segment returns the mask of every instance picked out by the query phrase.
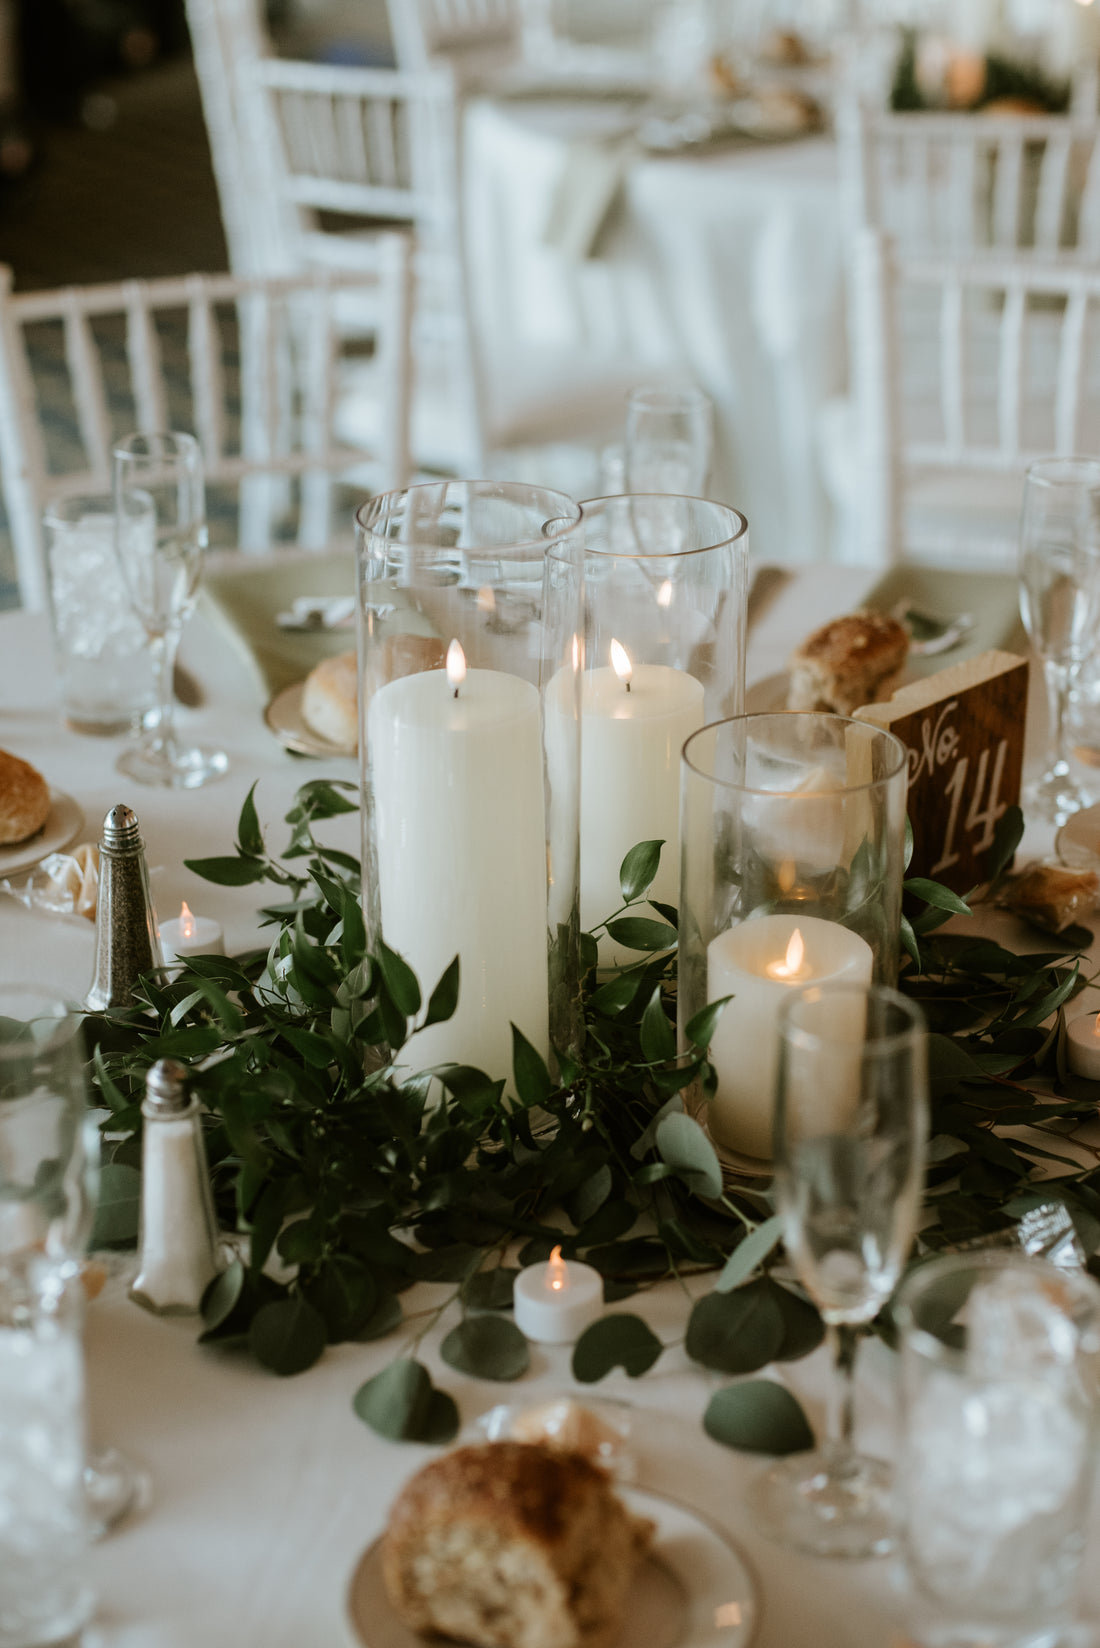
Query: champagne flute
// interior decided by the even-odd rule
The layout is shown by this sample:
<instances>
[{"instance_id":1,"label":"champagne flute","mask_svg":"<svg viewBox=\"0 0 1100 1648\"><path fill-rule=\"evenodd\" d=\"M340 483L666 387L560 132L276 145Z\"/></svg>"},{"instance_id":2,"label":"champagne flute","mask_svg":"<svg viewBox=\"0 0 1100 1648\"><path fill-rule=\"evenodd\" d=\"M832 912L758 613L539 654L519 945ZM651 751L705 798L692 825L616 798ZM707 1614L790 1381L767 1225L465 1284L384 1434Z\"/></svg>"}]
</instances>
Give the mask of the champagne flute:
<instances>
[{"instance_id":1,"label":"champagne flute","mask_svg":"<svg viewBox=\"0 0 1100 1648\"><path fill-rule=\"evenodd\" d=\"M679 391L645 387L634 390L628 397L625 443L625 486L619 489L628 492L704 496L710 461L712 436L712 406L707 396L696 388Z\"/></svg>"},{"instance_id":2,"label":"champagne flute","mask_svg":"<svg viewBox=\"0 0 1100 1648\"><path fill-rule=\"evenodd\" d=\"M781 1014L775 1133L775 1195L790 1260L827 1325L836 1367L826 1440L817 1450L779 1462L756 1483L754 1497L761 1524L772 1537L818 1555L860 1557L886 1553L893 1541L889 1467L854 1450L854 1369L859 1334L891 1296L908 1256L920 1208L927 1128L926 1031L919 1007L887 987L834 984L808 988L786 1003Z\"/></svg>"},{"instance_id":3,"label":"champagne flute","mask_svg":"<svg viewBox=\"0 0 1100 1648\"><path fill-rule=\"evenodd\" d=\"M0 982L0 1268L11 1273L44 1254L62 1277L78 1277L94 1218L98 1187L99 1135L95 1114L89 1110L80 1017L54 991L40 985ZM90 1449L85 1458L84 1484L90 1532L99 1536L131 1509L144 1488L144 1476L115 1448Z\"/></svg>"},{"instance_id":4,"label":"champagne flute","mask_svg":"<svg viewBox=\"0 0 1100 1648\"><path fill-rule=\"evenodd\" d=\"M152 727L118 759L118 770L142 783L180 789L195 788L221 776L229 769L224 751L181 744L174 723L173 674L181 630L196 601L206 536L202 463L198 442L189 434L166 432L128 435L114 450L114 482L116 517L116 549L130 603L147 632L153 660L157 707Z\"/></svg>"},{"instance_id":5,"label":"champagne flute","mask_svg":"<svg viewBox=\"0 0 1100 1648\"><path fill-rule=\"evenodd\" d=\"M1025 478L1019 562L1021 615L1031 643L1042 664L1049 703L1049 766L1026 795L1041 817L1059 823L1090 802L1072 775L1068 757L1066 717L1070 694L1084 660L1092 646L1100 613L1100 460L1071 458L1043 460L1029 467Z\"/></svg>"}]
</instances>

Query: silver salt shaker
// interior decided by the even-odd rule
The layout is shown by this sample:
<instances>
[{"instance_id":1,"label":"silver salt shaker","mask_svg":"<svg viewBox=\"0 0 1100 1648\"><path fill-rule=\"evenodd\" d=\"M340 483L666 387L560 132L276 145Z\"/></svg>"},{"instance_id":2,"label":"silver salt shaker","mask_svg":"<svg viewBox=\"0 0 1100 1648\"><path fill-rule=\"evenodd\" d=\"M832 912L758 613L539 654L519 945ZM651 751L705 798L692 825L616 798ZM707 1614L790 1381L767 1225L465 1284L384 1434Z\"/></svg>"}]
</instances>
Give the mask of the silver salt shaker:
<instances>
[{"instance_id":1,"label":"silver salt shaker","mask_svg":"<svg viewBox=\"0 0 1100 1648\"><path fill-rule=\"evenodd\" d=\"M187 1068L177 1060L162 1059L149 1069L142 1111L144 1121L139 1270L131 1292L136 1301L157 1314L197 1314L204 1291L222 1267L198 1101L187 1092Z\"/></svg>"}]
</instances>

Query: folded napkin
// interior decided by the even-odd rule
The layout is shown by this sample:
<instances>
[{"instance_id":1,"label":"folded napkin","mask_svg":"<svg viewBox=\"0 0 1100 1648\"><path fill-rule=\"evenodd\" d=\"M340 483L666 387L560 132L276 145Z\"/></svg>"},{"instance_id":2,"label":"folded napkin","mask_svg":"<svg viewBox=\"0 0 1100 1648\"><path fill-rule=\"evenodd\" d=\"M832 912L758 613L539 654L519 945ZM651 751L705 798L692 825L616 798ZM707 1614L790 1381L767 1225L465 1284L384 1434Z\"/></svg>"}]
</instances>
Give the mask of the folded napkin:
<instances>
[{"instance_id":1,"label":"folded napkin","mask_svg":"<svg viewBox=\"0 0 1100 1648\"><path fill-rule=\"evenodd\" d=\"M938 617L950 618L969 612L975 620L974 628L950 652L936 656L911 656L906 665L906 679L918 679L993 648L1026 654L1028 646L1019 611L1019 581L1015 574L954 571L908 564L893 568L869 592L861 604L878 612L889 613L903 600Z\"/></svg>"},{"instance_id":2,"label":"folded napkin","mask_svg":"<svg viewBox=\"0 0 1100 1648\"><path fill-rule=\"evenodd\" d=\"M289 610L296 598L355 595L355 560L351 548L321 553L285 552L269 556L227 555L206 569L202 598L203 611L240 649L251 663L264 700L304 677L321 659L356 648L355 629L296 632L280 630L275 621L277 614Z\"/></svg>"}]
</instances>

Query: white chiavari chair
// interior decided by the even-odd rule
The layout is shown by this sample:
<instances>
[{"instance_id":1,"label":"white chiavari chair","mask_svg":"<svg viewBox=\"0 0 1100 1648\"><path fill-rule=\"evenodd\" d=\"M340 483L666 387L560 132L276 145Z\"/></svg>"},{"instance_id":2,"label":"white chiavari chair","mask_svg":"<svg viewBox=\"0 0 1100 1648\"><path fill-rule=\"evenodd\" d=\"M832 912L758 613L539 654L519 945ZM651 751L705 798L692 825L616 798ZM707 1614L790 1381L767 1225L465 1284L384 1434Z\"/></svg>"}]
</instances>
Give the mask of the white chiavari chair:
<instances>
[{"instance_id":1,"label":"white chiavari chair","mask_svg":"<svg viewBox=\"0 0 1100 1648\"><path fill-rule=\"evenodd\" d=\"M423 70L439 57L448 60L461 83L485 79L515 61L520 51L520 0L387 0L387 9L396 65L403 70Z\"/></svg>"},{"instance_id":2,"label":"white chiavari chair","mask_svg":"<svg viewBox=\"0 0 1100 1648\"><path fill-rule=\"evenodd\" d=\"M378 491L405 484L408 478L409 280L407 245L402 236L388 235L373 242L374 267L285 278L195 275L13 295L10 270L0 266L0 470L23 605L39 609L45 596L41 527L44 506L55 497L110 490L112 443L128 430L190 429L202 446L212 519L241 550L259 551L292 541L304 549L322 549L332 541L334 492L338 482ZM335 431L341 338L337 305L351 293L371 299L376 435L372 442L344 443Z\"/></svg>"},{"instance_id":3,"label":"white chiavari chair","mask_svg":"<svg viewBox=\"0 0 1100 1648\"><path fill-rule=\"evenodd\" d=\"M1100 270L1094 262L1021 253L960 259L898 250L876 231L864 230L857 239L853 264L853 367L857 429L855 478L862 497L852 528L860 537L849 558L880 564L903 558L946 564L1009 568L1014 565L1022 473L1037 457L1100 451Z\"/></svg>"}]
</instances>

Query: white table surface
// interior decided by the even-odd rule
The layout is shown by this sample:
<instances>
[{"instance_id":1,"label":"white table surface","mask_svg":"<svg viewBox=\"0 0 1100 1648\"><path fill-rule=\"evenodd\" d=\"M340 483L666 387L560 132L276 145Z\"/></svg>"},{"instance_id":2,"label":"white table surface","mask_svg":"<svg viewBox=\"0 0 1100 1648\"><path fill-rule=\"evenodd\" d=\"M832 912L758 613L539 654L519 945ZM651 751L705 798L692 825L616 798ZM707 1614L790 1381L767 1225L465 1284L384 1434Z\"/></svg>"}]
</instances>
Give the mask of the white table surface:
<instances>
[{"instance_id":1,"label":"white table surface","mask_svg":"<svg viewBox=\"0 0 1100 1648\"><path fill-rule=\"evenodd\" d=\"M820 406L843 387L846 371L841 270L842 243L835 148L829 139L719 147L693 154L636 158L593 257L577 260L544 243L545 230L572 141L607 135L609 122L623 124L623 107L485 98L470 104L464 122L464 167L471 306L486 349L497 361L489 388L553 358L566 387L572 371L579 402L602 360L631 362L634 382L677 369L709 393L716 407L716 450L708 494L743 510L752 524L754 552L768 558L809 561L829 555L831 515L820 477L817 424Z\"/></svg>"},{"instance_id":2,"label":"white table surface","mask_svg":"<svg viewBox=\"0 0 1100 1648\"><path fill-rule=\"evenodd\" d=\"M344 1610L348 1582L359 1555L381 1530L393 1495L432 1450L386 1442L362 1425L349 1406L357 1386L397 1355L401 1339L328 1349L317 1368L283 1381L234 1354L197 1347L192 1322L155 1319L130 1303L116 1279L89 1308L86 1334L92 1437L124 1445L152 1474L153 1505L94 1549L92 1572L101 1603L92 1640L107 1648L347 1648L355 1641ZM317 776L354 777L355 763L298 761L282 752L262 724L255 686L243 664L198 621L185 639L186 660L207 688L207 707L181 716L189 732L225 743L233 765L227 780L190 795L138 789L112 772L118 743L77 737L61 727L53 694L45 620L16 613L0 616L0 745L30 758L84 807L90 837L109 806L127 800L141 817L159 910L173 913L181 896L224 922L231 949L254 940L256 889L213 889L181 868L183 856L229 851L239 804L256 778L258 811L275 847L284 840L281 818L298 783ZM706 1511L741 1542L758 1575L763 1609L759 1648L868 1648L895 1643L903 1618L891 1563L831 1563L793 1555L755 1536L743 1492L763 1463L712 1444L698 1421L717 1383L674 1348L639 1382L614 1374L595 1393L625 1396L645 1412L638 1429L641 1481ZM0 972L48 980L79 996L90 981L93 933L89 923L34 914L0 896ZM755 627L750 653L750 680L780 669L793 642L815 624L857 602L870 574L811 567L786 586ZM531 1372L519 1384L497 1386L465 1379L439 1362L437 1329L421 1351L436 1380L455 1395L466 1423L496 1403L569 1387L569 1349L533 1349ZM863 1359L859 1409L862 1437L871 1448L890 1451L891 1357L873 1345ZM664 1284L622 1308L641 1311L669 1345L681 1338L686 1311L678 1288ZM777 1370L819 1422L826 1364L822 1353ZM407 1313L442 1296L440 1288L421 1285L403 1300ZM1100 1608L1100 1564L1086 1564L1091 1600Z\"/></svg>"}]
</instances>

